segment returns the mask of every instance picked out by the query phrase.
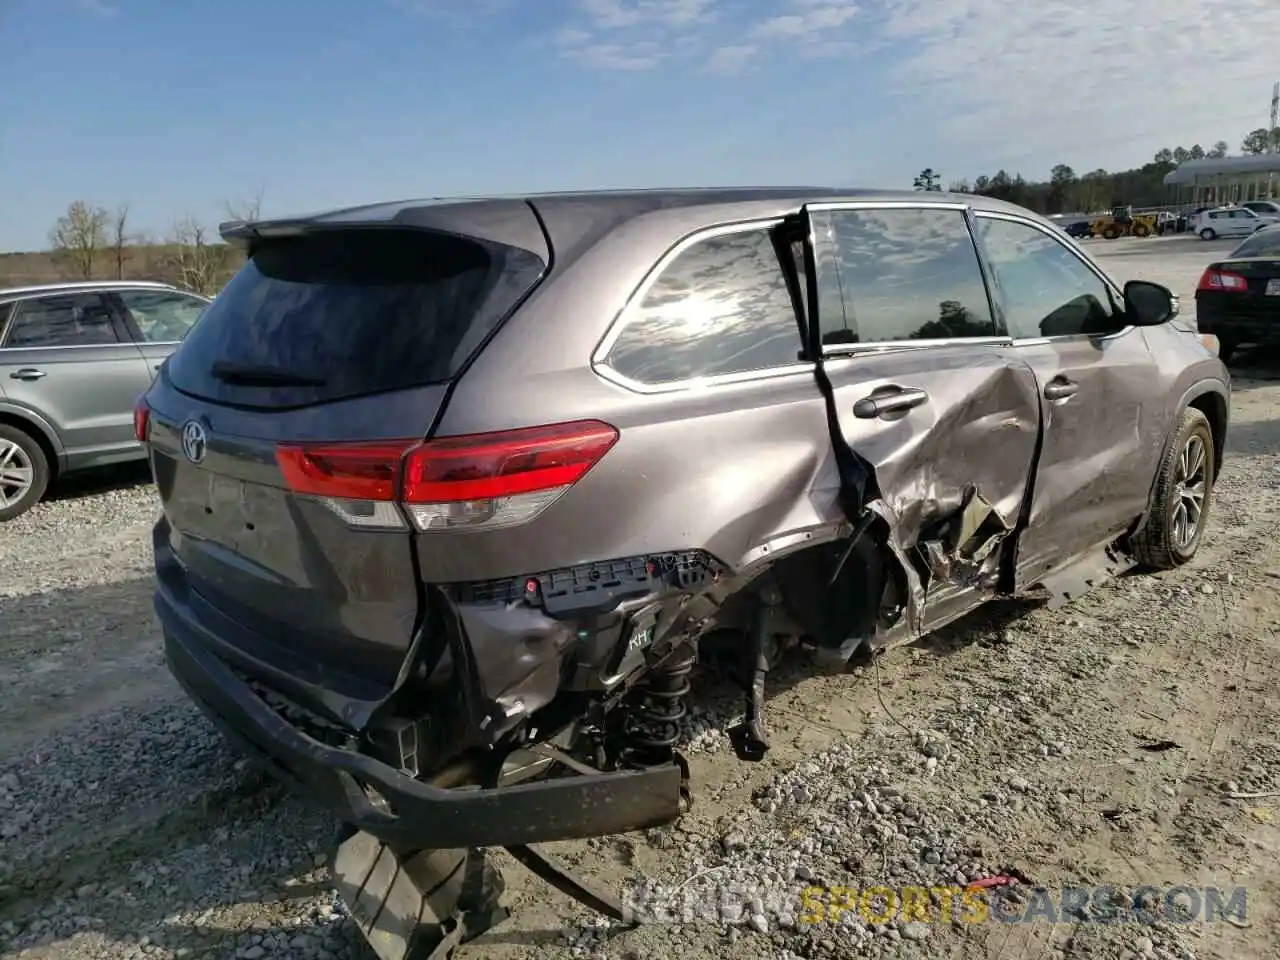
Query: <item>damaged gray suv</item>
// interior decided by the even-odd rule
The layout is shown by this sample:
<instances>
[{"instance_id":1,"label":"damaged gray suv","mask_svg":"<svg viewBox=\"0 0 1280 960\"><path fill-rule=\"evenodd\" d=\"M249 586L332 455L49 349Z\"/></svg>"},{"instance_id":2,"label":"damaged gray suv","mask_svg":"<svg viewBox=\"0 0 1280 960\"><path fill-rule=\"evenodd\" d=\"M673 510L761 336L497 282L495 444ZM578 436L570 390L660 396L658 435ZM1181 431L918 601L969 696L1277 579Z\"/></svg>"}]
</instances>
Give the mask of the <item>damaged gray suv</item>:
<instances>
[{"instance_id":1,"label":"damaged gray suv","mask_svg":"<svg viewBox=\"0 0 1280 960\"><path fill-rule=\"evenodd\" d=\"M344 821L331 863L337 885L382 957L440 955L499 919L502 882L481 848L500 845L555 886L616 917L622 908L531 844L627 831L674 821L690 800L689 770L676 749L687 696L701 660L735 665L744 690L745 721L729 733L744 761L765 755L764 675L791 648L838 663L937 628L995 597L1030 596L1061 602L1130 567L1171 568L1192 559L1203 536L1228 424L1230 381L1212 343L1183 322L1168 289L1136 280L1121 288L1052 224L1023 209L982 197L791 188L595 193L388 203L303 218L223 224L223 237L246 248L248 262L203 315L141 401L135 417L164 507L154 533L158 609L170 670L225 734Z\"/></svg>"}]
</instances>

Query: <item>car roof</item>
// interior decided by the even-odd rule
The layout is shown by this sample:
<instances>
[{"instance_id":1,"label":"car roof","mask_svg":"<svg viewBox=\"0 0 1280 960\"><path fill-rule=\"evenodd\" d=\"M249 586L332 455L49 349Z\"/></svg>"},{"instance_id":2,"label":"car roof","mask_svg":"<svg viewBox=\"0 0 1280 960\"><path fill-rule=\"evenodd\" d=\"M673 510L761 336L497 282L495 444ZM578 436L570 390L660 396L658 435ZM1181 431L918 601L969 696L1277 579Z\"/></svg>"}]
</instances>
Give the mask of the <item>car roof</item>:
<instances>
[{"instance_id":1,"label":"car roof","mask_svg":"<svg viewBox=\"0 0 1280 960\"><path fill-rule=\"evenodd\" d=\"M577 191L408 199L333 209L297 216L228 221L218 225L221 236L231 242L249 242L262 233L375 225L400 225L467 233L474 227L478 236L539 251L548 235L557 256L579 249L630 220L669 218L674 230L693 229L714 223L777 217L796 212L807 203L864 202L960 202L978 210L1015 213L1049 223L1043 217L1023 207L976 194L814 186L740 186Z\"/></svg>"},{"instance_id":2,"label":"car roof","mask_svg":"<svg viewBox=\"0 0 1280 960\"><path fill-rule=\"evenodd\" d=\"M153 281L120 281L71 281L0 288L0 297L8 297L75 292L90 292L96 290L127 289L149 289L181 291L171 284Z\"/></svg>"}]
</instances>

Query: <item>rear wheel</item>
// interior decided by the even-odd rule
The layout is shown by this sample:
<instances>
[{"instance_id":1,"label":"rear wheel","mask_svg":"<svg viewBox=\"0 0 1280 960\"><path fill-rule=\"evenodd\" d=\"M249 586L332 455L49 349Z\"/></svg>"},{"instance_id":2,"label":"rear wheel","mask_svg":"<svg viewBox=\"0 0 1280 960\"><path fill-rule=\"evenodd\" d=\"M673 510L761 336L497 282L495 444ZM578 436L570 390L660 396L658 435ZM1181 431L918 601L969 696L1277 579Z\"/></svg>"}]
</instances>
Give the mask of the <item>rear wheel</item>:
<instances>
[{"instance_id":1,"label":"rear wheel","mask_svg":"<svg viewBox=\"0 0 1280 960\"><path fill-rule=\"evenodd\" d=\"M1203 240L1210 241L1214 240L1217 236L1215 231L1210 228L1204 228L1199 233L1199 235Z\"/></svg>"},{"instance_id":2,"label":"rear wheel","mask_svg":"<svg viewBox=\"0 0 1280 960\"><path fill-rule=\"evenodd\" d=\"M1113 226L1109 226L1101 233L1104 239L1112 240L1116 239L1121 235L1121 231L1117 228Z\"/></svg>"},{"instance_id":3,"label":"rear wheel","mask_svg":"<svg viewBox=\"0 0 1280 960\"><path fill-rule=\"evenodd\" d=\"M1141 238L1146 237L1150 235L1150 228L1145 224L1136 224L1132 230L1133 236Z\"/></svg>"},{"instance_id":4,"label":"rear wheel","mask_svg":"<svg viewBox=\"0 0 1280 960\"><path fill-rule=\"evenodd\" d=\"M1156 570L1168 570L1180 566L1193 558L1202 539L1209 512L1216 466L1212 429L1206 416L1199 410L1191 408L1184 412L1173 441L1161 462L1146 525L1134 539L1135 552L1141 564Z\"/></svg>"},{"instance_id":5,"label":"rear wheel","mask_svg":"<svg viewBox=\"0 0 1280 960\"><path fill-rule=\"evenodd\" d=\"M49 480L49 467L47 459L40 445L31 435L16 427L0 423L0 522L11 520L28 511L43 495Z\"/></svg>"}]
</instances>

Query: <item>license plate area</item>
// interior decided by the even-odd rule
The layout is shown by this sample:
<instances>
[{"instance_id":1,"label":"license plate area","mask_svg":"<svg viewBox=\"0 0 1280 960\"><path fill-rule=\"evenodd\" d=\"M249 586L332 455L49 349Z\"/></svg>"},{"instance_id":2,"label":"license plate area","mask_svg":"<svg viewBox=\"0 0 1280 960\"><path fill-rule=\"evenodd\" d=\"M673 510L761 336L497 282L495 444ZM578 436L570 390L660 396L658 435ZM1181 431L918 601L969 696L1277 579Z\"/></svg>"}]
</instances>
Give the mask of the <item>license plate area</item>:
<instances>
[{"instance_id":1,"label":"license plate area","mask_svg":"<svg viewBox=\"0 0 1280 960\"><path fill-rule=\"evenodd\" d=\"M1265 291L1265 295L1270 296L1280 296L1280 278L1273 278L1268 280Z\"/></svg>"}]
</instances>

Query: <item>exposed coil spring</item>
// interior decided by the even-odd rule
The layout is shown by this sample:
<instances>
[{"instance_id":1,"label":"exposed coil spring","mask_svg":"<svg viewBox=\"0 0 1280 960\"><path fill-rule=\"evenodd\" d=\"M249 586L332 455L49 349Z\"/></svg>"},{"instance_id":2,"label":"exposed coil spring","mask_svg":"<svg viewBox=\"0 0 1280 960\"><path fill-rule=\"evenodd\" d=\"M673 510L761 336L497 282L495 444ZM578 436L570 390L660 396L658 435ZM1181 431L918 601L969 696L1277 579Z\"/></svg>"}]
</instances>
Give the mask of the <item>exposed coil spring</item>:
<instances>
[{"instance_id":1,"label":"exposed coil spring","mask_svg":"<svg viewBox=\"0 0 1280 960\"><path fill-rule=\"evenodd\" d=\"M623 743L620 758L630 765L645 766L668 762L680 734L680 721L688 714L685 699L691 690L690 675L696 661L696 650L691 646L686 646L672 655L657 667L637 686L628 702L622 731Z\"/></svg>"}]
</instances>

